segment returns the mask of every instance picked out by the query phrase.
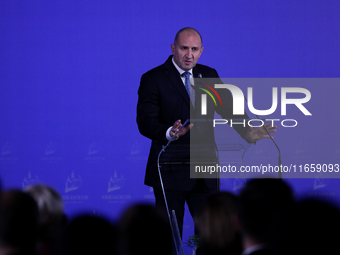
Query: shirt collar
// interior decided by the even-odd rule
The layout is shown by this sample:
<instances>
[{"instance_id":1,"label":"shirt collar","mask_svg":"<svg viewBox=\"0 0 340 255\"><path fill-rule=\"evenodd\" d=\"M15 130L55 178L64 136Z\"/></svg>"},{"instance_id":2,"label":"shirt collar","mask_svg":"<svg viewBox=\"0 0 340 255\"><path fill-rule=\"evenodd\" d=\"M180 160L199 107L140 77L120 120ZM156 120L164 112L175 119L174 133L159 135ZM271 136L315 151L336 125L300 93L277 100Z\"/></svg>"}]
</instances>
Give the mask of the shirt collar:
<instances>
[{"instance_id":1,"label":"shirt collar","mask_svg":"<svg viewBox=\"0 0 340 255\"><path fill-rule=\"evenodd\" d=\"M178 71L180 74L181 76L185 71L182 69L175 63L174 58L173 56L172 59L172 63L173 63L175 67ZM193 74L192 73L192 69L188 70L188 71L192 76Z\"/></svg>"}]
</instances>

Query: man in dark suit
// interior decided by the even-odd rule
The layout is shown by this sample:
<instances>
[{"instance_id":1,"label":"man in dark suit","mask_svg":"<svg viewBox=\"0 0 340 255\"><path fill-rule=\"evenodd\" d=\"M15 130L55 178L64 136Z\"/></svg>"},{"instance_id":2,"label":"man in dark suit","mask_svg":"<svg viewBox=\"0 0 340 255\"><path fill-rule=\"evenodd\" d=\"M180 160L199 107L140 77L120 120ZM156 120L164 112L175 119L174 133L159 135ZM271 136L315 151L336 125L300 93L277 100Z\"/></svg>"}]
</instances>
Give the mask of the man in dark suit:
<instances>
[{"instance_id":1,"label":"man in dark suit","mask_svg":"<svg viewBox=\"0 0 340 255\"><path fill-rule=\"evenodd\" d=\"M209 111L205 120L197 123L192 123L183 128L177 135L173 137L187 119L196 118L200 103L200 92L187 85L194 83L193 77L219 78L216 70L207 66L196 64L203 51L201 35L194 28L183 28L176 35L174 43L171 47L173 55L168 58L165 63L149 71L142 76L138 92L137 119L138 127L141 134L152 140L145 178L145 184L154 188L154 192L157 206L165 209L164 201L158 172L157 161L159 153L169 140L174 139L162 156L162 162L171 163L161 169L166 196L170 211L175 210L181 233L182 229L185 202L187 202L190 212L193 217L200 208L205 198L218 189L218 181L214 179L204 179L190 178L190 167L186 163L190 162L190 144L200 145L205 144L213 150L209 150L209 158L216 162L215 147L212 123L208 121L208 117L213 118L214 107L207 107ZM241 136L249 142L253 142L270 136L261 128L248 128L235 128ZM219 92L227 104L223 109L214 109L225 118L232 117L232 97L230 92L225 89ZM274 127L267 126L270 132L275 132Z\"/></svg>"}]
</instances>

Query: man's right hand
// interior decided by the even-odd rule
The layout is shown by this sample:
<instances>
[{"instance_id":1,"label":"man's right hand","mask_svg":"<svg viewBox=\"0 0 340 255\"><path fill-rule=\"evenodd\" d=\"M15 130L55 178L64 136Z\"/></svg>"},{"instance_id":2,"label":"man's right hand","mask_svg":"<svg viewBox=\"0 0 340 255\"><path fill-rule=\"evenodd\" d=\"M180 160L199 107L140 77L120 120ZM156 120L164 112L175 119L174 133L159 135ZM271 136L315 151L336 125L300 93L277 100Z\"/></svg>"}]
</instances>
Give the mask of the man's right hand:
<instances>
[{"instance_id":1,"label":"man's right hand","mask_svg":"<svg viewBox=\"0 0 340 255\"><path fill-rule=\"evenodd\" d=\"M181 120L177 120L172 127L170 131L170 137L173 137L175 134L182 126ZM187 126L182 128L180 132L176 135L175 139L177 139L181 136L182 136L189 130L193 127L193 124L192 123Z\"/></svg>"}]
</instances>

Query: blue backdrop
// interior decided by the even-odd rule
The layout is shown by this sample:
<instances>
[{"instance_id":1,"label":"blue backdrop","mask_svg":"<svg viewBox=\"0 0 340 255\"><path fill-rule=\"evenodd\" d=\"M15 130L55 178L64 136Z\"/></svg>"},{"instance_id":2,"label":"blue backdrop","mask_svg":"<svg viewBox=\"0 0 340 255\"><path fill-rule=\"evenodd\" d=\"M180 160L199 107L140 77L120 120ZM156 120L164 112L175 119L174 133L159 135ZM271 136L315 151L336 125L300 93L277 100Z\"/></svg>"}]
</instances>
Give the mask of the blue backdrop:
<instances>
[{"instance_id":1,"label":"blue backdrop","mask_svg":"<svg viewBox=\"0 0 340 255\"><path fill-rule=\"evenodd\" d=\"M141 74L164 62L171 52L170 47L176 32L182 27L192 26L201 32L205 49L199 62L217 69L221 77L255 78L259 77L280 78L295 77L324 78L340 76L339 19L340 2L336 0L266 1L135 1L35 1L0 1L0 173L4 188L22 188L35 183L45 183L57 189L63 197L67 214L72 215L85 211L104 215L116 220L125 207L136 202L154 202L153 194L150 188L143 185L144 174L150 142L139 134L135 120L136 112L137 92ZM313 115L308 121L294 129L280 128L274 137L283 154L284 164L298 158L302 163L339 163L340 153L340 142L338 136L339 121L337 117L339 86L328 86L326 91L318 85L311 84L305 87L311 91L312 98L308 106ZM298 197L311 195L340 202L339 179L309 179L287 179ZM265 141L256 148L259 153L271 153L277 163L277 153L270 141ZM185 235L192 234L192 223L188 216L184 227ZM240 186L231 181L225 188L236 192Z\"/></svg>"}]
</instances>

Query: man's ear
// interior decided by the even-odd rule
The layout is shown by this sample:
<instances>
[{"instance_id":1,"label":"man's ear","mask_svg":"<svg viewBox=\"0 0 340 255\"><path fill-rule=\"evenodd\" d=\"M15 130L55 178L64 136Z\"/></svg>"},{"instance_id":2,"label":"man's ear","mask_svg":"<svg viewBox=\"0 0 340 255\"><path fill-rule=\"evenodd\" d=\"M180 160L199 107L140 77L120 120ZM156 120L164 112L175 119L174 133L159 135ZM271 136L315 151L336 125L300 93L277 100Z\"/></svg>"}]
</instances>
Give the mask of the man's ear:
<instances>
[{"instance_id":1,"label":"man's ear","mask_svg":"<svg viewBox=\"0 0 340 255\"><path fill-rule=\"evenodd\" d=\"M201 47L200 53L200 57L203 51L204 47Z\"/></svg>"},{"instance_id":2,"label":"man's ear","mask_svg":"<svg viewBox=\"0 0 340 255\"><path fill-rule=\"evenodd\" d=\"M175 46L176 45L172 44L171 45L172 54L174 55L175 50Z\"/></svg>"}]
</instances>

